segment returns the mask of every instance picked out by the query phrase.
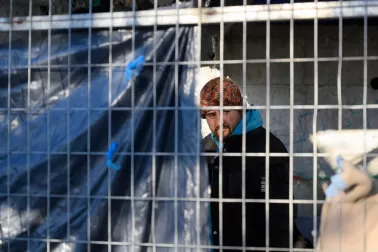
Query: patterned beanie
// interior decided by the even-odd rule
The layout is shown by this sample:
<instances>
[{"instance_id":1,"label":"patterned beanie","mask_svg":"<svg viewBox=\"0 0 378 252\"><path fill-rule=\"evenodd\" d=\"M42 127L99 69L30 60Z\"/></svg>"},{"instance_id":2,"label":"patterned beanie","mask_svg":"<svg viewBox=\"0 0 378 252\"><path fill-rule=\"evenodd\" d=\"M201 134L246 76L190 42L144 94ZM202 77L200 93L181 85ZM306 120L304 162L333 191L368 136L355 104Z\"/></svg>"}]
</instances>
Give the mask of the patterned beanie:
<instances>
[{"instance_id":1,"label":"patterned beanie","mask_svg":"<svg viewBox=\"0 0 378 252\"><path fill-rule=\"evenodd\" d=\"M205 85L202 89L200 93L200 107L211 106L220 106L220 77L216 78L212 79L208 82ZM224 77L223 80L223 106L243 106L243 101L240 89L239 88L236 83L234 83L231 79ZM205 118L207 110L201 110L201 118Z\"/></svg>"}]
</instances>

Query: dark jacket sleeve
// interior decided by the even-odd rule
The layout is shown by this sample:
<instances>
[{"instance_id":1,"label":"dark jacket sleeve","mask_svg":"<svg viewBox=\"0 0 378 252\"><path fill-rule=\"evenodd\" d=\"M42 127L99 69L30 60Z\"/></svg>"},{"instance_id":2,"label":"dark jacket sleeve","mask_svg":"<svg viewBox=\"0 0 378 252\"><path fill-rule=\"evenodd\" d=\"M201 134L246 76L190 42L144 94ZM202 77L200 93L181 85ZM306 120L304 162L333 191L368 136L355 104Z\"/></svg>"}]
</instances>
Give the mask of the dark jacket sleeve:
<instances>
[{"instance_id":1,"label":"dark jacket sleeve","mask_svg":"<svg viewBox=\"0 0 378 252\"><path fill-rule=\"evenodd\" d=\"M271 203L270 205L269 224L270 228L269 232L271 237L269 238L271 247L283 247L287 248L290 244L290 228L289 224L290 218L290 205L288 201L290 199L289 194L289 184L290 180L289 175L289 159L287 158L277 157L279 158L271 158L269 166L270 169L269 180L266 185L267 187L269 182L269 198L272 199L288 200L284 203ZM297 236L298 236L298 232L294 222L297 213L295 205L293 205L293 216L292 220L293 224L293 241L294 243Z\"/></svg>"}]
</instances>

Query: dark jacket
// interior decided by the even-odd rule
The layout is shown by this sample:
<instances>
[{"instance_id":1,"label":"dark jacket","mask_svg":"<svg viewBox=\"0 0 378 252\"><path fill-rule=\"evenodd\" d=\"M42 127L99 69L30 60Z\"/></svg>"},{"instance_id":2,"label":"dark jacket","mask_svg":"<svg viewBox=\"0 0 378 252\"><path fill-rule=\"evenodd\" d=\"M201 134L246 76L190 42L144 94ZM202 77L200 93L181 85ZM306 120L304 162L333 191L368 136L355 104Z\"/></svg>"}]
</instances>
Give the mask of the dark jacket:
<instances>
[{"instance_id":1,"label":"dark jacket","mask_svg":"<svg viewBox=\"0 0 378 252\"><path fill-rule=\"evenodd\" d=\"M289 248L289 240L290 236L289 227L289 204L285 203L269 203L269 247ZM266 222L265 214L266 212L265 203L246 203L246 246L261 247L266 247L266 241L265 232ZM270 157L269 166L269 199L289 199L289 157ZM255 157L246 157L245 161L246 167L245 181L246 187L246 199L265 199L265 185L266 187L265 171L266 165L265 156ZM242 246L242 204L223 202L223 246ZM223 188L222 199L242 199L242 157L223 156ZM205 152L214 152L214 156L208 158L209 166L209 174L212 198L219 198L219 159L217 151L217 145L209 134L204 140L205 148ZM265 153L266 147L266 131L264 127L259 127L246 133L246 153ZM232 135L224 141L223 153L242 153L242 135ZM214 201L211 205L212 229L213 245L219 245L219 203ZM285 146L279 139L270 133L270 153L287 153ZM294 223L293 224L294 229L293 236L294 242L300 235ZM296 215L296 209L294 209L293 221Z\"/></svg>"}]
</instances>

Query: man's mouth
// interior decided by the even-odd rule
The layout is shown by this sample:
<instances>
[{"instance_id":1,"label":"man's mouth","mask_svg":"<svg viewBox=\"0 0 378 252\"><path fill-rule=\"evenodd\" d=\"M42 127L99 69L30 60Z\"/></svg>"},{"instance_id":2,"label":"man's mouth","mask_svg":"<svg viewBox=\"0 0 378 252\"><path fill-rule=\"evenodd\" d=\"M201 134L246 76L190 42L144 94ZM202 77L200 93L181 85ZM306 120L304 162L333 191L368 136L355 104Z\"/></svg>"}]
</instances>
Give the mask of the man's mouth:
<instances>
[{"instance_id":1,"label":"man's mouth","mask_svg":"<svg viewBox=\"0 0 378 252\"><path fill-rule=\"evenodd\" d=\"M221 135L225 136L224 135L228 130L228 134L227 134L228 136L231 132L231 128L228 126L223 126L223 134ZM217 127L215 131L218 138L219 138L220 134L221 134L220 129L220 127Z\"/></svg>"},{"instance_id":2,"label":"man's mouth","mask_svg":"<svg viewBox=\"0 0 378 252\"><path fill-rule=\"evenodd\" d=\"M228 125L224 125L223 127L223 131L226 130L232 131L231 130L231 129ZM218 128L217 126L215 130L217 131L221 131L219 130L221 129L219 125Z\"/></svg>"}]
</instances>

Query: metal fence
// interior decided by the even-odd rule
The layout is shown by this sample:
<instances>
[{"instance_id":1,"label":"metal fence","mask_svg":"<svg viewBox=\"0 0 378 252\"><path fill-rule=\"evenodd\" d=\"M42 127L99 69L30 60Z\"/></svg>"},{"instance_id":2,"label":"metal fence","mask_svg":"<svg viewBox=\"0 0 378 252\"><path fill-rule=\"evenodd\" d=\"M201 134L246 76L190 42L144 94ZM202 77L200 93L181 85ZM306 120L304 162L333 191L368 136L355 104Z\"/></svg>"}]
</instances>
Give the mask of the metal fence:
<instances>
[{"instance_id":1,"label":"metal fence","mask_svg":"<svg viewBox=\"0 0 378 252\"><path fill-rule=\"evenodd\" d=\"M265 64L266 94L266 105L251 105L251 108L265 111L266 145L266 153L245 153L245 147L243 153L223 153L221 148L219 156L265 156L266 172L265 176L267 187L265 200L256 200L246 199L245 185L246 181L244 175L242 181L243 199L237 200L224 199L220 193L220 213L222 213L222 203L231 202L241 202L243 206L243 244L246 245L246 233L245 219L246 203L257 202L265 202L266 218L266 248L257 248L239 247L234 249L243 251L250 250L273 251L300 251L293 247L293 204L313 204L313 224L314 244L316 244L318 207L322 202L318 197L318 158L324 156L317 152L316 143L313 144L313 152L294 152L295 111L302 109L312 110L313 116L312 131L313 135L318 131L317 118L319 110L338 109L338 130L343 128L343 109L362 110L363 118L363 130L368 128L367 109L377 109L378 105L368 103L368 62L378 60L378 55L368 55L368 20L378 16L378 1L336 1L322 2L318 1L302 3L292 0L287 3L271 4L269 0L264 5L247 5L247 0L242 6L226 6L224 0L220 1L220 7L209 8L202 6L195 7L177 2L173 7L157 8L159 2L154 0L154 9L139 11L135 0L132 0L131 11L119 12L113 11L113 6L121 1L110 0L110 12L92 13L93 1L88 2L88 13L72 14L73 1L69 0L59 15L54 14L54 6L61 6L55 0L44 6L47 12L35 11L35 1L28 1L27 13L14 16L18 0L10 0L8 16L0 17L0 30L4 38L8 39L8 67L4 70L8 74L7 83L2 83L2 88L7 94L7 105L0 110L8 117L7 128L7 149L2 151L3 155L40 154L46 155L63 154L70 160L72 155L87 155L106 154L104 150L78 152L72 151L52 152L48 144L52 140L47 139L47 149L42 151L30 149L29 140L25 140L26 151L13 152L10 133L15 122L11 120L11 114L22 111L32 116L29 100L25 108L15 108L12 104L11 90L12 86L12 70L20 68L10 52L18 47L13 42L16 37L28 36L27 68L28 98L30 100L31 75L32 69L41 67L32 64L32 38L35 33L40 37L47 36L47 57L45 66L47 73L47 89L50 94L50 81L52 69L65 67L70 77L72 67L88 68L87 79L91 84L91 69L95 67L104 67L109 69L109 73L116 67L125 68L127 63L114 62L112 58L113 36L109 36L108 47L108 63L96 63L91 60L93 56L89 49L85 63L71 63L71 59L65 64L53 65L50 57L54 31L66 30L68 52L71 51L72 30L86 30L88 35L87 46L91 49L92 35L96 30L108 31L110 35L115 30L125 29L132 31L125 36L131 36L131 55L137 55L135 34L141 29L149 29L156 35L159 27L172 27L176 30L174 39L175 53L174 60L167 62L152 61L144 64L153 68L156 83L156 67L170 65L177 69L181 66L194 66L198 68L205 65L218 65L222 83L225 64L241 64L243 73L240 85L245 97L247 94L247 64ZM107 251L134 251L138 247L144 247L156 251L168 251L207 250L212 246L201 244L179 244L177 236L178 216L173 217L175 224L176 239L174 244L158 243L154 237L151 243L119 242L112 241L112 222L109 214L108 231L108 239L104 241L89 240L79 241L74 238L66 240L67 248L61 247L55 251L75 251L75 243L90 243L105 247L97 249ZM291 233L289 248L269 248L269 219L270 203L289 203L291 218L289 222ZM269 156L287 156L290 161L290 181L289 200L269 200ZM344 105L342 99L342 77L343 64L347 61L363 61L363 103L354 105ZM269 150L269 142L271 127L271 110L289 110L289 133L288 154L272 154ZM313 62L314 104L308 105L295 105L294 98L295 82L295 62ZM337 62L337 105L321 105L318 101L319 62ZM310 199L294 199L294 157L305 157L312 158L313 171L312 182L313 193ZM288 105L271 105L271 67L272 63L289 63L289 83L290 101ZM363 20L363 56L343 57L343 20L354 18ZM320 57L318 51L318 21L328 19L338 20L338 57ZM300 20L313 22L313 57L298 58L294 56L294 23ZM290 58L271 58L271 23L276 21L287 21L290 28L289 40L290 50ZM266 31L265 59L247 59L247 25L254 22L265 22ZM224 59L225 27L232 23L242 24L242 58L229 60ZM202 38L209 35L204 33L202 27L210 24L219 26L219 55L214 59L205 59L201 54ZM179 29L185 26L195 26L195 51L196 56L188 60L179 60ZM210 202L209 198L201 198L199 194L190 199L180 198L177 194L168 200L174 200L175 208L179 202L189 200L197 204L193 211L200 211L199 203ZM176 100L176 107L152 107L155 113L161 110L174 110L176 126L180 111L198 110L198 108L178 106ZM10 204L13 195L10 186L10 176L14 171L8 158L7 171L6 189L3 196L7 198ZM2 237L3 251L12 251L9 240L24 242L33 240L26 234L26 238ZM176 139L176 150L160 154L155 150L147 154L155 157L162 155L177 157L184 154L178 152L178 144ZM48 237L36 240L42 243L59 242L63 240ZM104 202L115 200L110 192L103 196ZM96 110L88 106L76 110L86 112ZM9 210L6 216L1 216L10 223L12 214ZM47 121L47 135L50 136L50 125L57 122ZM222 157L220 163L220 189L222 186ZM112 110L110 93L108 107L97 110ZM46 204L50 204L51 196L48 187ZM134 150L123 155L143 155ZM197 150L197 156L205 157L210 155ZM97 138L92 133L87 140L89 146L92 142L90 138ZM231 248L221 245L217 248L224 251ZM175 87L177 88L179 77L177 72L175 78ZM220 237L222 238L222 217L220 217ZM107 133L107 142L111 143L111 132ZM50 162L46 175L50 182ZM246 107L231 107L246 112ZM92 247L88 246L85 250L99 251ZM166 132L170 134L179 134L177 127L174 132ZM154 98L161 91L154 89ZM108 75L109 83L112 83L112 74ZM28 190L23 196L33 196ZM139 200L130 195L127 200ZM153 195L150 200L156 200L159 196ZM27 176L31 178L34 174L30 171ZM135 232L135 215L132 224ZM48 244L47 251L54 251ZM109 116L109 132L112 127ZM2 232L12 235L3 228ZM150 120L157 120L156 115ZM197 242L201 241L198 233ZM176 162L175 167L181 169ZM130 110L135 113L133 106Z\"/></svg>"}]
</instances>

